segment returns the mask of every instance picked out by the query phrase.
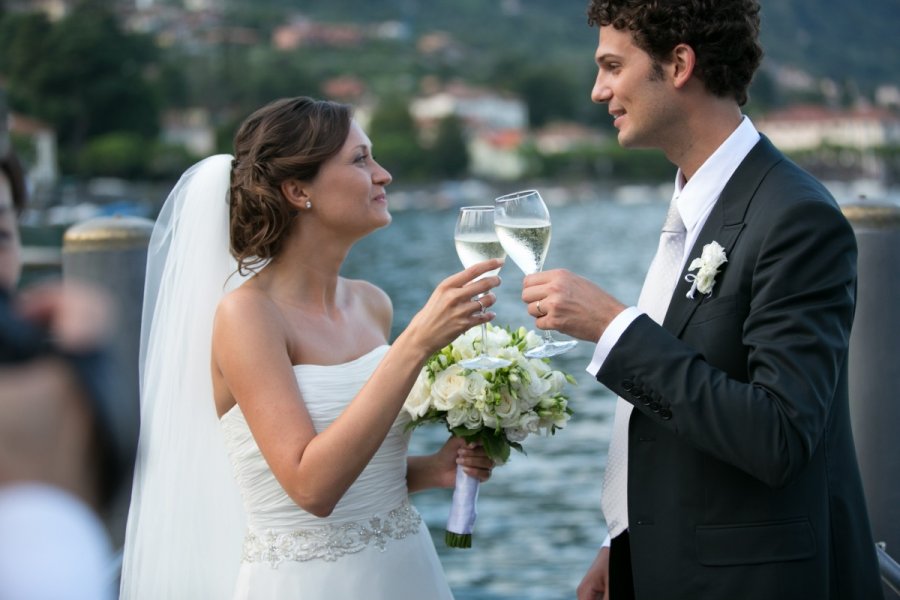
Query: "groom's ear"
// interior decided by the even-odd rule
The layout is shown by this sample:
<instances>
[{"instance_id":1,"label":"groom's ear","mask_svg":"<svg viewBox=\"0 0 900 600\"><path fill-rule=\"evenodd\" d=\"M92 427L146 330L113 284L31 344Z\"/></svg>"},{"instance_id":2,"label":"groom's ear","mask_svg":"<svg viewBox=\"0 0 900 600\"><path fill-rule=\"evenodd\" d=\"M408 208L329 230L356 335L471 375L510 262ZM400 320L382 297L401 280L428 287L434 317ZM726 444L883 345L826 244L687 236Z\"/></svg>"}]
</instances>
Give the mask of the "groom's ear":
<instances>
[{"instance_id":1,"label":"groom's ear","mask_svg":"<svg viewBox=\"0 0 900 600\"><path fill-rule=\"evenodd\" d=\"M280 187L285 199L297 209L305 208L307 203L310 199L307 184L297 179L290 179L283 182Z\"/></svg>"}]
</instances>

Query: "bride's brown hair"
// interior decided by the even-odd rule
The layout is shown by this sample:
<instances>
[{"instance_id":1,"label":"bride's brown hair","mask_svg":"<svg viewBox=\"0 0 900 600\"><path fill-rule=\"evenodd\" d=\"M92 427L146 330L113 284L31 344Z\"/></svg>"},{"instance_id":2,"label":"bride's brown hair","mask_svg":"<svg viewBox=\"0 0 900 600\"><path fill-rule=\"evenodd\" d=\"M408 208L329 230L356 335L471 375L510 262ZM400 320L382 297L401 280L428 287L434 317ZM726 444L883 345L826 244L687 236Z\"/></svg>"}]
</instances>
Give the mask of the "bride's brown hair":
<instances>
[{"instance_id":1,"label":"bride's brown hair","mask_svg":"<svg viewBox=\"0 0 900 600\"><path fill-rule=\"evenodd\" d=\"M230 200L230 249L238 264L238 271L243 274L278 254L298 211L282 196L281 183L292 178L307 182L314 179L323 163L338 153L348 136L352 117L351 109L348 105L302 97L276 100L257 110L242 123L234 138L234 157L232 162Z\"/></svg>"}]
</instances>

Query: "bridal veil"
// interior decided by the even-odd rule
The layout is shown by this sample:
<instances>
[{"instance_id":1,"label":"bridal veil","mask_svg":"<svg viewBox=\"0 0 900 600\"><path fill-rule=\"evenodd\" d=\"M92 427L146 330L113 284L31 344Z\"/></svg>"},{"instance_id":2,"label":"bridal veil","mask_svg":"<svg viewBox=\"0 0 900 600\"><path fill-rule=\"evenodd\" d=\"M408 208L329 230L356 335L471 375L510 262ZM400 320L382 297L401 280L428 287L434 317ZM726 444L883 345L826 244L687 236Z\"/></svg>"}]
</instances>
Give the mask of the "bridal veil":
<instances>
[{"instance_id":1,"label":"bridal veil","mask_svg":"<svg viewBox=\"0 0 900 600\"><path fill-rule=\"evenodd\" d=\"M123 599L194 600L230 598L238 571L244 528L244 517L213 401L211 374L211 338L214 313L220 297L244 282L229 251L229 198L231 155L215 155L196 164L183 175L167 199L154 226L148 251L140 350L140 442L127 525L120 592Z\"/></svg>"}]
</instances>

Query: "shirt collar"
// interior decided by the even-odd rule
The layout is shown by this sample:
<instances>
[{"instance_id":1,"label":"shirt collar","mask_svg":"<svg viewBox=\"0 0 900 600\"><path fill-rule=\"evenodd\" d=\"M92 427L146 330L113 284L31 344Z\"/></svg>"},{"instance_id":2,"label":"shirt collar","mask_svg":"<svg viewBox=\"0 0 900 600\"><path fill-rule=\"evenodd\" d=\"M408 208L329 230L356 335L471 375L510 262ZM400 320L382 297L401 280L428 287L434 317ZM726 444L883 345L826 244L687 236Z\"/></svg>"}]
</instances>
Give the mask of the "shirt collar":
<instances>
[{"instance_id":1,"label":"shirt collar","mask_svg":"<svg viewBox=\"0 0 900 600\"><path fill-rule=\"evenodd\" d=\"M701 166L691 179L686 182L680 167L676 175L674 195L677 207L688 232L693 231L705 218L719 197L726 184L754 146L759 142L760 135L748 117L744 116L735 130Z\"/></svg>"}]
</instances>

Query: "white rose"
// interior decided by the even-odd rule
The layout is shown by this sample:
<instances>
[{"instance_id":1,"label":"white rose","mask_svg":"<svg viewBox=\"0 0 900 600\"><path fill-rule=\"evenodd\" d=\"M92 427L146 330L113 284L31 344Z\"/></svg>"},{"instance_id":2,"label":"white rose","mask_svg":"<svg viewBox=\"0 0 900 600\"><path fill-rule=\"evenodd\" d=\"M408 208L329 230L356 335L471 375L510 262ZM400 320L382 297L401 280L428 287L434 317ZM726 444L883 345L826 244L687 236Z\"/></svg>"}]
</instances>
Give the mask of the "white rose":
<instances>
[{"instance_id":1,"label":"white rose","mask_svg":"<svg viewBox=\"0 0 900 600\"><path fill-rule=\"evenodd\" d=\"M538 416L532 412L529 412L521 414L517 422L514 426L503 428L508 439L515 442L520 442L527 438L530 434L538 432L540 420Z\"/></svg>"},{"instance_id":2,"label":"white rose","mask_svg":"<svg viewBox=\"0 0 900 600\"><path fill-rule=\"evenodd\" d=\"M470 403L474 403L478 400L483 400L488 385L487 381L481 373L477 371L471 371L464 379L463 387L461 393L464 399Z\"/></svg>"},{"instance_id":3,"label":"white rose","mask_svg":"<svg viewBox=\"0 0 900 600\"><path fill-rule=\"evenodd\" d=\"M713 289L715 282L715 278L721 265L727 261L726 255L723 247L714 241L704 246L700 257L693 260L690 264L688 270L691 271L698 270L697 275L687 275L688 281L692 281L693 285L687 295L688 298L693 298L695 290L703 294L709 294Z\"/></svg>"},{"instance_id":4,"label":"white rose","mask_svg":"<svg viewBox=\"0 0 900 600\"><path fill-rule=\"evenodd\" d=\"M457 338L453 343L454 350L459 354L460 360L464 360L472 358L479 354L476 348L476 342L479 349L481 343L480 339L481 337L480 326L471 328Z\"/></svg>"},{"instance_id":5,"label":"white rose","mask_svg":"<svg viewBox=\"0 0 900 600\"><path fill-rule=\"evenodd\" d=\"M712 290L714 283L715 276L718 271L705 268L701 268L697 274L696 285L697 289L700 293L707 294Z\"/></svg>"},{"instance_id":6,"label":"white rose","mask_svg":"<svg viewBox=\"0 0 900 600\"><path fill-rule=\"evenodd\" d=\"M504 433L506 437L509 441L519 443L523 441L527 438L529 434L521 428L515 427L504 428Z\"/></svg>"},{"instance_id":7,"label":"white rose","mask_svg":"<svg viewBox=\"0 0 900 600\"><path fill-rule=\"evenodd\" d=\"M505 348L511 343L511 337L509 333L505 328L488 325L488 331L487 340L489 349L494 349Z\"/></svg>"},{"instance_id":8,"label":"white rose","mask_svg":"<svg viewBox=\"0 0 900 600\"><path fill-rule=\"evenodd\" d=\"M727 260L724 249L721 245L714 241L704 246L700 259L714 270Z\"/></svg>"},{"instance_id":9,"label":"white rose","mask_svg":"<svg viewBox=\"0 0 900 600\"><path fill-rule=\"evenodd\" d=\"M551 396L554 396L561 393L568 382L564 374L560 371L552 371L543 377L549 383L549 388L547 394Z\"/></svg>"},{"instance_id":10,"label":"white rose","mask_svg":"<svg viewBox=\"0 0 900 600\"><path fill-rule=\"evenodd\" d=\"M530 349L541 345L542 341L541 337L533 330L529 330L526 334L525 338L526 344L526 348Z\"/></svg>"},{"instance_id":11,"label":"white rose","mask_svg":"<svg viewBox=\"0 0 900 600\"><path fill-rule=\"evenodd\" d=\"M514 426L518 423L519 409L518 400L505 392L503 392L499 402L493 408L493 413L500 421L501 427L509 427Z\"/></svg>"},{"instance_id":12,"label":"white rose","mask_svg":"<svg viewBox=\"0 0 900 600\"><path fill-rule=\"evenodd\" d=\"M472 406L466 412L466 416L464 425L468 429L473 430L477 430L481 428L483 423L482 416L480 412Z\"/></svg>"},{"instance_id":13,"label":"white rose","mask_svg":"<svg viewBox=\"0 0 900 600\"><path fill-rule=\"evenodd\" d=\"M452 429L460 426L464 424L468 415L468 409L462 406L455 406L447 411L446 419L448 426Z\"/></svg>"},{"instance_id":14,"label":"white rose","mask_svg":"<svg viewBox=\"0 0 900 600\"><path fill-rule=\"evenodd\" d=\"M419 374L413 387L404 404L404 408L413 420L417 420L427 414L431 406L430 391L430 385L427 374L423 369Z\"/></svg>"},{"instance_id":15,"label":"white rose","mask_svg":"<svg viewBox=\"0 0 900 600\"><path fill-rule=\"evenodd\" d=\"M454 364L437 374L431 388L431 394L433 398L433 404L436 409L443 411L449 410L464 400L462 393L465 383L466 378L462 375L463 369L459 364Z\"/></svg>"},{"instance_id":16,"label":"white rose","mask_svg":"<svg viewBox=\"0 0 900 600\"><path fill-rule=\"evenodd\" d=\"M520 398L524 400L529 408L533 407L540 400L547 395L550 389L551 383L542 377L532 368L530 360L526 371L528 374L527 382L523 380L517 388Z\"/></svg>"}]
</instances>

